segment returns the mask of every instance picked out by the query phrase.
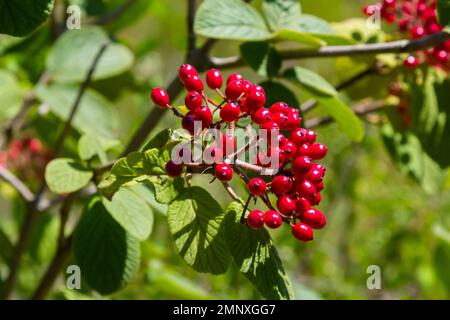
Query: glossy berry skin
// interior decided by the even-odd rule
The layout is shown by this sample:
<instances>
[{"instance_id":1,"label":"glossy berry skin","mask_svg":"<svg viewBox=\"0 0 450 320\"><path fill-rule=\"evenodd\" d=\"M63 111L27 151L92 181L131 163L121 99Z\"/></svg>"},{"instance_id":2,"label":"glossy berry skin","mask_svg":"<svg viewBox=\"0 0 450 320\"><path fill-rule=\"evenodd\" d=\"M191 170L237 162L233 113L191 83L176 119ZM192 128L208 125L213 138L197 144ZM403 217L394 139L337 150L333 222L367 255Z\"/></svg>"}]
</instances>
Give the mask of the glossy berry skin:
<instances>
[{"instance_id":1,"label":"glossy berry skin","mask_svg":"<svg viewBox=\"0 0 450 320\"><path fill-rule=\"evenodd\" d=\"M292 160L295 156L297 152L297 148L295 144L292 142L288 140L287 140L281 148L283 154L286 159Z\"/></svg>"},{"instance_id":2,"label":"glossy berry skin","mask_svg":"<svg viewBox=\"0 0 450 320\"><path fill-rule=\"evenodd\" d=\"M308 199L314 197L315 193L316 193L316 189L313 183L307 180L299 180L301 181L297 181L295 186L296 188L297 193L298 192L300 196Z\"/></svg>"},{"instance_id":3,"label":"glossy berry skin","mask_svg":"<svg viewBox=\"0 0 450 320\"><path fill-rule=\"evenodd\" d=\"M303 223L307 224L313 228L315 229L319 229L323 227L324 225L324 221L326 221L326 217L325 216L320 210L315 209L311 209L304 212L303 213L300 218Z\"/></svg>"},{"instance_id":4,"label":"glossy berry skin","mask_svg":"<svg viewBox=\"0 0 450 320\"><path fill-rule=\"evenodd\" d=\"M282 113L287 115L289 111L289 105L284 102L278 102L274 104L269 108L269 109L271 113Z\"/></svg>"},{"instance_id":5,"label":"glossy berry skin","mask_svg":"<svg viewBox=\"0 0 450 320\"><path fill-rule=\"evenodd\" d=\"M312 144L316 141L317 133L315 131L311 130L306 130L306 143L311 144Z\"/></svg>"},{"instance_id":6,"label":"glossy berry skin","mask_svg":"<svg viewBox=\"0 0 450 320\"><path fill-rule=\"evenodd\" d=\"M187 130L191 135L194 135L195 124L194 123L196 119L192 111L183 116L182 121L182 125L183 129Z\"/></svg>"},{"instance_id":7,"label":"glossy berry skin","mask_svg":"<svg viewBox=\"0 0 450 320\"><path fill-rule=\"evenodd\" d=\"M314 184L317 192L319 192L323 190L324 188L324 182L322 181L319 182Z\"/></svg>"},{"instance_id":8,"label":"glossy berry skin","mask_svg":"<svg viewBox=\"0 0 450 320\"><path fill-rule=\"evenodd\" d=\"M222 87L223 82L223 78L220 72L216 69L211 69L207 71L206 76L206 80L208 87L214 90L214 89L218 89Z\"/></svg>"},{"instance_id":9,"label":"glossy berry skin","mask_svg":"<svg viewBox=\"0 0 450 320\"><path fill-rule=\"evenodd\" d=\"M304 223L300 222L299 222L292 227L292 233L295 238L301 241L307 242L313 240L313 229L308 225Z\"/></svg>"},{"instance_id":10,"label":"glossy berry skin","mask_svg":"<svg viewBox=\"0 0 450 320\"><path fill-rule=\"evenodd\" d=\"M287 176L282 175L274 178L271 183L271 191L276 195L282 195L288 193L293 187L293 182L291 178Z\"/></svg>"},{"instance_id":11,"label":"glossy berry skin","mask_svg":"<svg viewBox=\"0 0 450 320\"><path fill-rule=\"evenodd\" d=\"M235 103L227 103L221 110L220 112L220 116L223 121L227 122L231 122L236 120L239 116L241 111L240 108L239 104Z\"/></svg>"},{"instance_id":12,"label":"glossy berry skin","mask_svg":"<svg viewBox=\"0 0 450 320\"><path fill-rule=\"evenodd\" d=\"M266 226L272 229L276 229L280 227L281 226L283 221L281 215L277 212L273 210L268 210L264 215L264 221Z\"/></svg>"},{"instance_id":13,"label":"glossy berry skin","mask_svg":"<svg viewBox=\"0 0 450 320\"><path fill-rule=\"evenodd\" d=\"M185 88L190 91L195 91L200 93L203 92L204 88L203 81L197 76L199 75L192 75L194 76L190 76L185 79L184 84Z\"/></svg>"},{"instance_id":14,"label":"glossy berry skin","mask_svg":"<svg viewBox=\"0 0 450 320\"><path fill-rule=\"evenodd\" d=\"M307 133L308 130L303 128L299 128L292 131L288 139L297 145L297 147L299 147L308 142Z\"/></svg>"},{"instance_id":15,"label":"glossy berry skin","mask_svg":"<svg viewBox=\"0 0 450 320\"><path fill-rule=\"evenodd\" d=\"M302 120L298 113L296 112L292 112L288 113L288 119L285 125L284 129L287 130L294 130L300 126L302 122Z\"/></svg>"},{"instance_id":16,"label":"glossy berry skin","mask_svg":"<svg viewBox=\"0 0 450 320\"><path fill-rule=\"evenodd\" d=\"M196 120L200 120L202 123L202 127L205 128L209 127L212 123L212 113L210 109L206 106L201 106L193 111L194 116Z\"/></svg>"},{"instance_id":17,"label":"glossy berry skin","mask_svg":"<svg viewBox=\"0 0 450 320\"><path fill-rule=\"evenodd\" d=\"M199 107L200 107L203 101L202 96L199 92L195 91L189 91L185 98L185 103L186 107L190 110L194 110Z\"/></svg>"},{"instance_id":18,"label":"glossy berry skin","mask_svg":"<svg viewBox=\"0 0 450 320\"><path fill-rule=\"evenodd\" d=\"M319 160L324 158L327 154L328 150L326 146L317 142L309 147L308 153L309 157L313 159L314 160Z\"/></svg>"},{"instance_id":19,"label":"glossy berry skin","mask_svg":"<svg viewBox=\"0 0 450 320\"><path fill-rule=\"evenodd\" d=\"M248 187L251 194L255 196L258 196L264 193L266 189L267 185L265 181L263 179L259 178L252 178L248 183Z\"/></svg>"},{"instance_id":20,"label":"glossy berry skin","mask_svg":"<svg viewBox=\"0 0 450 320\"><path fill-rule=\"evenodd\" d=\"M313 165L312 159L310 157L306 156L303 155L296 158L292 165L291 169L294 175L298 177L302 176L310 171Z\"/></svg>"},{"instance_id":21,"label":"glossy berry skin","mask_svg":"<svg viewBox=\"0 0 450 320\"><path fill-rule=\"evenodd\" d=\"M243 76L241 74L237 73L234 73L230 75L227 79L227 85L234 81L239 80L244 80Z\"/></svg>"},{"instance_id":22,"label":"glossy berry skin","mask_svg":"<svg viewBox=\"0 0 450 320\"><path fill-rule=\"evenodd\" d=\"M169 103L169 97L167 93L164 89L160 88L153 88L151 92L151 98L154 103L158 106L162 108L167 108L167 106Z\"/></svg>"},{"instance_id":23,"label":"glossy berry skin","mask_svg":"<svg viewBox=\"0 0 450 320\"><path fill-rule=\"evenodd\" d=\"M306 179L314 183L315 184L321 182L324 176L324 171L313 167L312 168L305 176Z\"/></svg>"},{"instance_id":24,"label":"glossy berry skin","mask_svg":"<svg viewBox=\"0 0 450 320\"><path fill-rule=\"evenodd\" d=\"M414 56L408 56L405 61L404 63L405 67L410 68L416 68L420 63L418 59Z\"/></svg>"},{"instance_id":25,"label":"glossy berry skin","mask_svg":"<svg viewBox=\"0 0 450 320\"><path fill-rule=\"evenodd\" d=\"M252 113L251 115L252 121L259 125L260 125L264 124L272 120L271 114L269 110L265 108L260 108Z\"/></svg>"},{"instance_id":26,"label":"glossy berry skin","mask_svg":"<svg viewBox=\"0 0 450 320\"><path fill-rule=\"evenodd\" d=\"M228 100L232 101L236 101L243 94L245 90L244 83L242 80L235 80L237 81L230 82L227 86L225 90L225 94Z\"/></svg>"},{"instance_id":27,"label":"glossy berry skin","mask_svg":"<svg viewBox=\"0 0 450 320\"><path fill-rule=\"evenodd\" d=\"M192 65L188 64L185 64L181 66L179 70L179 77L182 82L184 82L188 77L197 76L198 76L198 72L197 71Z\"/></svg>"},{"instance_id":28,"label":"glossy berry skin","mask_svg":"<svg viewBox=\"0 0 450 320\"><path fill-rule=\"evenodd\" d=\"M223 152L227 157L236 151L236 138L232 136L227 134L223 134L221 137L221 141L222 145L221 145Z\"/></svg>"},{"instance_id":29,"label":"glossy berry skin","mask_svg":"<svg viewBox=\"0 0 450 320\"><path fill-rule=\"evenodd\" d=\"M254 210L250 212L250 213L247 217L247 224L250 228L255 230L260 229L264 226L264 214L262 211L258 210Z\"/></svg>"},{"instance_id":30,"label":"glossy berry skin","mask_svg":"<svg viewBox=\"0 0 450 320\"><path fill-rule=\"evenodd\" d=\"M280 212L285 215L290 215L294 213L295 213L296 207L295 201L289 196L285 195L283 196L281 196L277 201L277 207Z\"/></svg>"},{"instance_id":31,"label":"glossy berry skin","mask_svg":"<svg viewBox=\"0 0 450 320\"><path fill-rule=\"evenodd\" d=\"M170 177L177 177L181 175L183 168L184 167L180 164L176 164L171 160L170 160L166 163L165 168L165 169L167 173Z\"/></svg>"},{"instance_id":32,"label":"glossy berry skin","mask_svg":"<svg viewBox=\"0 0 450 320\"><path fill-rule=\"evenodd\" d=\"M301 216L302 213L310 209L311 209L311 205L309 201L306 198L302 197L296 200L296 211L297 215Z\"/></svg>"},{"instance_id":33,"label":"glossy berry skin","mask_svg":"<svg viewBox=\"0 0 450 320\"><path fill-rule=\"evenodd\" d=\"M253 111L263 107L266 101L266 96L264 90L261 88L260 90L260 86L253 86L248 93L248 95L246 101L246 107L251 111Z\"/></svg>"},{"instance_id":34,"label":"glossy berry skin","mask_svg":"<svg viewBox=\"0 0 450 320\"><path fill-rule=\"evenodd\" d=\"M316 194L311 198L309 200L312 206L316 206L320 204L321 200L321 195L318 191L317 193L317 187L316 189Z\"/></svg>"},{"instance_id":35,"label":"glossy berry skin","mask_svg":"<svg viewBox=\"0 0 450 320\"><path fill-rule=\"evenodd\" d=\"M220 148L213 146L210 146L206 147L203 154L205 163L210 164L215 164L223 162L223 152Z\"/></svg>"},{"instance_id":36,"label":"glossy berry skin","mask_svg":"<svg viewBox=\"0 0 450 320\"><path fill-rule=\"evenodd\" d=\"M233 176L233 171L232 167L228 164L217 164L215 167L215 177L221 181L225 181L226 182L231 180Z\"/></svg>"}]
</instances>

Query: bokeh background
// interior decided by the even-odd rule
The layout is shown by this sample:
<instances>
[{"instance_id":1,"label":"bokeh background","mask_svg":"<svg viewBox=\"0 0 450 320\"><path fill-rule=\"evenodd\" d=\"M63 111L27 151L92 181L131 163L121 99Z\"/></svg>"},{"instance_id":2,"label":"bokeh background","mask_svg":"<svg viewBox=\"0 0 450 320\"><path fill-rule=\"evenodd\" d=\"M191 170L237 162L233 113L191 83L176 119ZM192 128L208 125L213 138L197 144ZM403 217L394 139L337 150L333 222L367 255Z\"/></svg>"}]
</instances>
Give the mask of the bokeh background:
<instances>
[{"instance_id":1,"label":"bokeh background","mask_svg":"<svg viewBox=\"0 0 450 320\"><path fill-rule=\"evenodd\" d=\"M297 299L450 299L450 178L440 190L427 192L415 181L403 173L392 161L377 126L365 123L366 136L362 143L354 144L333 124L318 129L319 140L328 145L330 152L325 162L328 169L321 208L328 215L328 226L316 234L314 241L305 245L295 240L286 227L271 232L285 267L291 279ZM116 77L96 82L92 85L112 102L120 115L119 138L124 145L152 107L148 100L149 87L167 85L183 60L187 43L185 18L187 1L173 0L149 0L105 28L119 41L132 49L136 59L131 71ZM62 276L50 298L196 299L256 299L261 298L249 282L232 266L225 275L215 276L199 274L189 268L178 255L170 237L164 215L156 215L154 230L150 238L142 244L142 264L139 272L128 286L110 297L101 297L92 292L66 290ZM18 296L24 295L34 288L52 255L57 225L54 214L48 212L36 232L44 235L39 242L31 242L20 274ZM42 71L48 47L47 37L41 30L12 52L0 55L0 69L20 73L23 87L35 82ZM368 1L350 0L303 0L303 12L313 14L333 23L356 17L362 17L361 8ZM17 237L18 224L22 218L24 209L7 185L0 183L0 250L5 254L8 249L8 240ZM345 59L311 59L297 63L319 72L333 84L346 76ZM72 2L82 4L92 18L121 1L79 1ZM197 178L193 182L206 187L224 207L230 200L219 183L208 184L208 180ZM381 268L382 290L369 290L366 285L369 265L377 265ZM357 89L362 97L387 94L386 82L381 78L377 81L381 89L362 83ZM212 51L217 57L238 54L238 43L223 40ZM179 128L179 121L168 113L162 120L152 134L167 127ZM258 76L247 67L234 70L257 82ZM0 253L0 275L6 275L5 263ZM237 181L232 182L243 195L246 189ZM3 37L0 41L0 48L10 39ZM296 93L301 100L302 93L297 89Z\"/></svg>"}]
</instances>

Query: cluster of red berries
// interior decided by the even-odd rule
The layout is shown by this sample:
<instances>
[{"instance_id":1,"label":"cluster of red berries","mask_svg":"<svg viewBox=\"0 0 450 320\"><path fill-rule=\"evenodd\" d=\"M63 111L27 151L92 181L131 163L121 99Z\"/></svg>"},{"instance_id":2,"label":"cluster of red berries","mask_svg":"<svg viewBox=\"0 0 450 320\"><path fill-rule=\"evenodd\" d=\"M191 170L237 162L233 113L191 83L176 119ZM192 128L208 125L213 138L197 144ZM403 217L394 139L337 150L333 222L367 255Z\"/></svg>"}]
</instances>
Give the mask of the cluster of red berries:
<instances>
[{"instance_id":1,"label":"cluster of red berries","mask_svg":"<svg viewBox=\"0 0 450 320\"><path fill-rule=\"evenodd\" d=\"M389 86L389 94L398 98L399 102L396 108L396 110L399 115L402 122L403 127L408 128L412 123L412 117L410 107L410 101L406 91L405 91L403 83L399 81L394 81Z\"/></svg>"},{"instance_id":2,"label":"cluster of red berries","mask_svg":"<svg viewBox=\"0 0 450 320\"><path fill-rule=\"evenodd\" d=\"M39 139L30 137L20 139L15 139L11 141L6 151L0 151L0 165L16 172L19 176L25 180L42 177L46 164L51 160L51 153L44 147Z\"/></svg>"},{"instance_id":3,"label":"cluster of red berries","mask_svg":"<svg viewBox=\"0 0 450 320\"><path fill-rule=\"evenodd\" d=\"M378 12L384 20L391 24L396 23L400 32L407 34L410 39L416 39L439 32L444 28L438 22L436 12L436 0L383 0L382 2L364 7L363 12L367 15L371 16ZM404 63L407 68L414 68L425 62L434 66L440 67L447 71L450 70L450 40L438 46L419 53L416 55L411 55L407 57Z\"/></svg>"},{"instance_id":4,"label":"cluster of red berries","mask_svg":"<svg viewBox=\"0 0 450 320\"><path fill-rule=\"evenodd\" d=\"M215 178L223 182L228 182L233 178L235 170L247 184L251 197L260 198L270 210L264 213L258 210L252 210L244 220L251 229L259 229L265 225L270 228L278 228L284 222L291 226L293 235L299 240L308 241L313 240L313 229L322 229L326 223L326 217L322 212L311 207L318 205L322 199L320 193L324 186L323 179L326 171L324 166L314 162L325 157L327 153L327 146L316 142L317 133L301 127L302 121L298 110L283 102L278 102L266 108L266 93L262 87L243 78L241 74L233 73L226 79L225 92L220 91L225 82L220 72L214 68L206 71L206 85L221 97L221 103L216 103L206 95L204 85L193 65L185 64L180 67L179 76L188 92L185 98L185 105L189 111L184 115L171 105L166 91L160 88L154 88L151 93L151 99L159 107L172 110L181 120L182 127L194 136L202 133L194 131L194 121L200 122L202 131L208 128L220 129L224 126L230 128L238 125L240 120L250 117L251 123L268 132L268 136L257 140L266 142L267 154L258 153L255 166L247 166L236 163L231 164L226 160L235 155L237 149L235 136L229 133L221 135L221 143L205 147L216 161L212 167ZM262 172L255 169L272 166L262 159L268 156L278 158L277 174L264 179L260 176L252 179L248 178L245 171ZM176 177L181 175L186 164L177 164L171 160L166 165L166 170L169 176ZM268 196L269 191L277 197L276 206L278 210L273 207ZM219 110L220 119L213 124L213 114ZM277 137L276 143L272 143L272 137Z\"/></svg>"}]
</instances>

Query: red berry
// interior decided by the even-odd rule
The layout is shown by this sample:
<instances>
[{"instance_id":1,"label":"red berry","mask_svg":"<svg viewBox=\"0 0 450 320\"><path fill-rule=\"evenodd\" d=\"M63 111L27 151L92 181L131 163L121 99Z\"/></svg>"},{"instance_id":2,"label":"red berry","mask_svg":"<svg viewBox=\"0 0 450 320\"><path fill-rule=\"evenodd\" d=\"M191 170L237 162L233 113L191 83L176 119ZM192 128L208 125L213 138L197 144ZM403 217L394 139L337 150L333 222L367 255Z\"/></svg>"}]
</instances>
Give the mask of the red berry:
<instances>
[{"instance_id":1,"label":"red berry","mask_svg":"<svg viewBox=\"0 0 450 320\"><path fill-rule=\"evenodd\" d=\"M300 115L297 113L299 112L291 111L288 114L288 119L284 126L285 130L294 130L300 126L302 122Z\"/></svg>"},{"instance_id":2,"label":"red berry","mask_svg":"<svg viewBox=\"0 0 450 320\"><path fill-rule=\"evenodd\" d=\"M241 74L237 73L234 73L230 75L227 79L227 85L234 81L239 80L244 80L243 76Z\"/></svg>"},{"instance_id":3,"label":"red berry","mask_svg":"<svg viewBox=\"0 0 450 320\"><path fill-rule=\"evenodd\" d=\"M283 196L281 196L277 201L277 207L280 212L286 215L290 215L294 213L295 213L296 207L295 201L289 196L285 195Z\"/></svg>"},{"instance_id":4,"label":"red berry","mask_svg":"<svg viewBox=\"0 0 450 320\"><path fill-rule=\"evenodd\" d=\"M324 171L317 169L313 167L305 176L305 178L314 183L318 183L321 181L322 181L324 175Z\"/></svg>"},{"instance_id":5,"label":"red berry","mask_svg":"<svg viewBox=\"0 0 450 320\"><path fill-rule=\"evenodd\" d=\"M287 114L289 110L289 105L284 102L276 102L278 103L273 104L269 109L271 113L276 113L281 112L279 113Z\"/></svg>"},{"instance_id":6,"label":"red berry","mask_svg":"<svg viewBox=\"0 0 450 320\"><path fill-rule=\"evenodd\" d=\"M292 160L296 155L297 151L297 149L296 145L292 142L288 140L287 140L281 148L282 152L286 159Z\"/></svg>"},{"instance_id":7,"label":"red berry","mask_svg":"<svg viewBox=\"0 0 450 320\"><path fill-rule=\"evenodd\" d=\"M316 191L319 192L323 190L324 188L324 183L325 182L321 181L317 183L315 183L315 185Z\"/></svg>"},{"instance_id":8,"label":"red berry","mask_svg":"<svg viewBox=\"0 0 450 320\"><path fill-rule=\"evenodd\" d=\"M315 192L317 193L311 198L309 200L312 206L315 206L320 204L321 200L321 194L319 192Z\"/></svg>"},{"instance_id":9,"label":"red berry","mask_svg":"<svg viewBox=\"0 0 450 320\"><path fill-rule=\"evenodd\" d=\"M268 210L264 215L264 221L267 226L272 229L274 229L279 228L282 224L283 221L281 215L277 212L273 210Z\"/></svg>"},{"instance_id":10,"label":"red berry","mask_svg":"<svg viewBox=\"0 0 450 320\"><path fill-rule=\"evenodd\" d=\"M298 177L302 176L310 171L313 165L312 160L310 157L306 156L300 156L295 159L295 160L292 165L291 170L294 174L294 175Z\"/></svg>"},{"instance_id":11,"label":"red berry","mask_svg":"<svg viewBox=\"0 0 450 320\"><path fill-rule=\"evenodd\" d=\"M324 158L327 154L328 150L326 146L317 142L309 147L308 154L313 160L319 160Z\"/></svg>"},{"instance_id":12,"label":"red berry","mask_svg":"<svg viewBox=\"0 0 450 320\"><path fill-rule=\"evenodd\" d=\"M247 93L248 94L253 86L253 85L250 81L246 80L243 80L244 93Z\"/></svg>"},{"instance_id":13,"label":"red berry","mask_svg":"<svg viewBox=\"0 0 450 320\"><path fill-rule=\"evenodd\" d=\"M188 64L185 64L181 66L179 70L179 77L182 82L184 82L187 78L196 75L194 76L198 76L198 72L197 71L192 65Z\"/></svg>"},{"instance_id":14,"label":"red berry","mask_svg":"<svg viewBox=\"0 0 450 320\"><path fill-rule=\"evenodd\" d=\"M28 142L28 146L31 153L32 154L34 155L40 153L42 150L43 149L42 144L40 140L35 138L31 138Z\"/></svg>"},{"instance_id":15,"label":"red berry","mask_svg":"<svg viewBox=\"0 0 450 320\"><path fill-rule=\"evenodd\" d=\"M314 185L311 181L305 180L299 180L301 181L297 181L295 186L297 191L301 197L303 197L308 199L313 198L316 192L316 189Z\"/></svg>"},{"instance_id":16,"label":"red berry","mask_svg":"<svg viewBox=\"0 0 450 320\"><path fill-rule=\"evenodd\" d=\"M184 85L187 90L192 91L203 92L204 88L203 82L199 77L198 75L193 75L188 77L187 77L184 82Z\"/></svg>"},{"instance_id":17,"label":"red berry","mask_svg":"<svg viewBox=\"0 0 450 320\"><path fill-rule=\"evenodd\" d=\"M233 101L237 100L245 91L244 82L241 80L235 80L237 81L230 82L227 86L225 90L225 94L228 100Z\"/></svg>"},{"instance_id":18,"label":"red berry","mask_svg":"<svg viewBox=\"0 0 450 320\"><path fill-rule=\"evenodd\" d=\"M411 55L407 57L404 63L405 67L410 68L414 68L418 66L420 62L419 61L415 56L413 56Z\"/></svg>"},{"instance_id":19,"label":"red berry","mask_svg":"<svg viewBox=\"0 0 450 320\"><path fill-rule=\"evenodd\" d=\"M205 163L210 164L219 163L223 162L223 152L220 148L213 146L209 146L205 148L204 153L204 159Z\"/></svg>"},{"instance_id":20,"label":"red berry","mask_svg":"<svg viewBox=\"0 0 450 320\"><path fill-rule=\"evenodd\" d=\"M287 176L282 175L274 178L271 183L271 192L277 195L282 195L287 193L291 190L293 186L293 182L291 178Z\"/></svg>"},{"instance_id":21,"label":"red berry","mask_svg":"<svg viewBox=\"0 0 450 320\"><path fill-rule=\"evenodd\" d=\"M419 38L425 35L425 29L422 27L418 26L414 26L411 30L411 36L414 40L415 39Z\"/></svg>"},{"instance_id":22,"label":"red berry","mask_svg":"<svg viewBox=\"0 0 450 320\"><path fill-rule=\"evenodd\" d=\"M295 238L301 241L307 242L313 240L313 231L311 227L305 223L299 222L292 227L292 233Z\"/></svg>"},{"instance_id":23,"label":"red berry","mask_svg":"<svg viewBox=\"0 0 450 320\"><path fill-rule=\"evenodd\" d=\"M192 111L183 116L182 121L182 125L183 129L187 130L191 135L194 135L195 125L196 118L195 117Z\"/></svg>"},{"instance_id":24,"label":"red berry","mask_svg":"<svg viewBox=\"0 0 450 320\"><path fill-rule=\"evenodd\" d=\"M397 3L396 4L396 0L383 0L383 7L390 8L395 8Z\"/></svg>"},{"instance_id":25,"label":"red berry","mask_svg":"<svg viewBox=\"0 0 450 320\"><path fill-rule=\"evenodd\" d=\"M296 200L296 211L298 215L300 215L305 211L311 209L311 205L309 201L306 198L302 197Z\"/></svg>"},{"instance_id":26,"label":"red berry","mask_svg":"<svg viewBox=\"0 0 450 320\"><path fill-rule=\"evenodd\" d=\"M251 194L257 196L263 194L266 189L266 183L263 179L259 178L252 178L248 183L248 187Z\"/></svg>"},{"instance_id":27,"label":"red berry","mask_svg":"<svg viewBox=\"0 0 450 320\"><path fill-rule=\"evenodd\" d=\"M444 64L448 62L449 60L449 55L447 51L442 49L437 48L433 50L433 55L437 62Z\"/></svg>"},{"instance_id":28,"label":"red berry","mask_svg":"<svg viewBox=\"0 0 450 320\"><path fill-rule=\"evenodd\" d=\"M322 227L323 227L323 221L326 220L324 214L320 211L316 209L311 209L304 212L303 213L300 218L302 222L306 223L307 224L313 228Z\"/></svg>"},{"instance_id":29,"label":"red berry","mask_svg":"<svg viewBox=\"0 0 450 320\"><path fill-rule=\"evenodd\" d=\"M237 145L236 139L234 136L226 134L224 134L221 136L221 140L222 146L221 144L222 150L223 150L225 155L228 156L232 154L236 151L236 143Z\"/></svg>"},{"instance_id":30,"label":"red berry","mask_svg":"<svg viewBox=\"0 0 450 320\"><path fill-rule=\"evenodd\" d=\"M250 110L256 110L264 106L264 105L266 101L266 96L264 90L259 86L253 86L248 93L248 95L246 101L246 107Z\"/></svg>"},{"instance_id":31,"label":"red berry","mask_svg":"<svg viewBox=\"0 0 450 320\"><path fill-rule=\"evenodd\" d=\"M299 147L308 142L307 134L307 131L309 130L302 128L298 128L291 132L290 137L289 135L289 140L296 144Z\"/></svg>"},{"instance_id":32,"label":"red berry","mask_svg":"<svg viewBox=\"0 0 450 320\"><path fill-rule=\"evenodd\" d=\"M199 92L195 91L189 91L185 98L185 103L186 107L190 110L193 110L201 106L202 102L203 101L202 96Z\"/></svg>"},{"instance_id":33,"label":"red berry","mask_svg":"<svg viewBox=\"0 0 450 320\"><path fill-rule=\"evenodd\" d=\"M212 89L216 89L221 88L221 87L223 83L223 79L221 73L216 69L211 69L207 71L206 76L206 80L208 87Z\"/></svg>"},{"instance_id":34,"label":"red berry","mask_svg":"<svg viewBox=\"0 0 450 320\"><path fill-rule=\"evenodd\" d=\"M165 169L167 173L170 177L177 177L181 175L183 168L184 167L180 164L177 164L175 163L171 160L170 160L166 163L165 168Z\"/></svg>"},{"instance_id":35,"label":"red berry","mask_svg":"<svg viewBox=\"0 0 450 320\"><path fill-rule=\"evenodd\" d=\"M230 181L232 178L234 173L232 167L228 164L217 164L215 167L215 177L221 181Z\"/></svg>"},{"instance_id":36,"label":"red berry","mask_svg":"<svg viewBox=\"0 0 450 320\"><path fill-rule=\"evenodd\" d=\"M262 211L258 210L254 210L250 212L250 213L247 217L247 225L252 229L256 230L262 228L264 225L264 214Z\"/></svg>"},{"instance_id":37,"label":"red berry","mask_svg":"<svg viewBox=\"0 0 450 320\"><path fill-rule=\"evenodd\" d=\"M240 106L236 103L227 103L221 110L220 112L220 116L222 120L226 122L230 122L234 121L239 117L240 113Z\"/></svg>"},{"instance_id":38,"label":"red berry","mask_svg":"<svg viewBox=\"0 0 450 320\"><path fill-rule=\"evenodd\" d=\"M251 117L252 119L256 124L261 125L271 121L271 114L269 110L265 108L260 108L251 114Z\"/></svg>"},{"instance_id":39,"label":"red berry","mask_svg":"<svg viewBox=\"0 0 450 320\"><path fill-rule=\"evenodd\" d=\"M202 127L204 128L208 128L212 123L212 113L210 109L206 106L199 106L201 107L195 109L193 112L194 116L196 120L200 120L202 123Z\"/></svg>"},{"instance_id":40,"label":"red berry","mask_svg":"<svg viewBox=\"0 0 450 320\"><path fill-rule=\"evenodd\" d=\"M167 106L169 103L169 97L167 93L164 89L160 88L153 88L151 92L151 98L154 103L158 106L162 108L167 108Z\"/></svg>"},{"instance_id":41,"label":"red berry","mask_svg":"<svg viewBox=\"0 0 450 320\"><path fill-rule=\"evenodd\" d=\"M317 133L315 131L311 130L306 130L306 143L311 144L312 144L316 141Z\"/></svg>"}]
</instances>

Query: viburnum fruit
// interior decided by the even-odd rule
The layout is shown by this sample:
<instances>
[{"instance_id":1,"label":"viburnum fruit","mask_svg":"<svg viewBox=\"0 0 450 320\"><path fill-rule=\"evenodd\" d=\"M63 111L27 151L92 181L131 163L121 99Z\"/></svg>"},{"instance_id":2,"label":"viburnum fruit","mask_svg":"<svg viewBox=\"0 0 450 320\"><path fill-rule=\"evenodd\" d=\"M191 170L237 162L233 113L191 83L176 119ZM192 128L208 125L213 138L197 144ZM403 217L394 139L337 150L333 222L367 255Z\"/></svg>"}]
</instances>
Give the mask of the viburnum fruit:
<instances>
[{"instance_id":1,"label":"viburnum fruit","mask_svg":"<svg viewBox=\"0 0 450 320\"><path fill-rule=\"evenodd\" d=\"M203 82L193 65L185 64L179 69L179 77L187 91L184 102L188 111L184 113L169 104L169 98L163 89L157 88L152 91L152 98L159 106L169 109L177 116L181 118L181 125L191 136L193 141L198 138L202 139L201 143L194 144L184 143L189 146L190 161L179 165L171 160L166 164L167 174L172 177L179 177L184 170L189 174L211 174L223 183L233 197L237 196L227 183L233 179L234 173L246 183L249 195L240 220L252 229L268 228L276 229L285 224L291 226L293 236L302 241L309 241L313 239L313 229L322 229L326 223L326 216L314 207L320 204L322 197L320 193L324 187L325 167L317 162L327 156L328 150L325 145L317 141L317 135L315 131L303 128L299 110L282 101L268 103L269 97L264 88L247 80L240 73L232 73L226 80L226 87L222 90L224 80L219 70L213 69L206 71L206 83L218 97L210 98L204 90ZM245 140L246 145L237 145L238 129L246 127L258 128L259 132L252 134L253 138ZM252 199L259 199L269 210L265 212L248 209ZM248 158L251 163L246 162L247 158L240 158L242 152L248 151L255 146L259 149ZM203 157L191 159L197 149L201 149ZM443 53L437 52L436 57L445 58ZM394 4L385 2L389 7Z\"/></svg>"}]
</instances>

